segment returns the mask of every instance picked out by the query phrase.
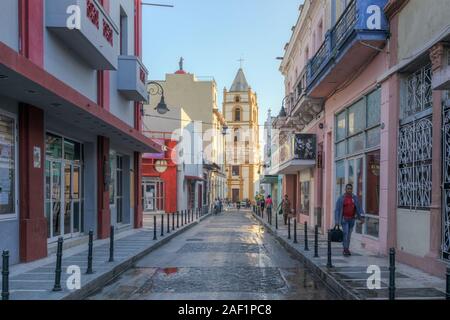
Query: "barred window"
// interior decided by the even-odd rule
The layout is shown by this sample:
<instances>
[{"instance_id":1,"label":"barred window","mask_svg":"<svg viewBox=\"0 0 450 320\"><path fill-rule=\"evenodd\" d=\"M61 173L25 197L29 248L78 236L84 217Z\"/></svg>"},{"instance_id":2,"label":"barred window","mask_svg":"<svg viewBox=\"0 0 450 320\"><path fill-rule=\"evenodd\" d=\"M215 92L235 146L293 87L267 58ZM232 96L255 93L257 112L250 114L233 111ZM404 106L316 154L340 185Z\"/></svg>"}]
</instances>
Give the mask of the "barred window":
<instances>
[{"instance_id":1,"label":"barred window","mask_svg":"<svg viewBox=\"0 0 450 320\"><path fill-rule=\"evenodd\" d=\"M432 102L432 77L431 66L427 65L409 76L405 81L403 102L401 108L401 125L399 131L398 156L398 206L411 209L428 209L431 205L432 177L432 118L431 114Z\"/></svg>"}]
</instances>

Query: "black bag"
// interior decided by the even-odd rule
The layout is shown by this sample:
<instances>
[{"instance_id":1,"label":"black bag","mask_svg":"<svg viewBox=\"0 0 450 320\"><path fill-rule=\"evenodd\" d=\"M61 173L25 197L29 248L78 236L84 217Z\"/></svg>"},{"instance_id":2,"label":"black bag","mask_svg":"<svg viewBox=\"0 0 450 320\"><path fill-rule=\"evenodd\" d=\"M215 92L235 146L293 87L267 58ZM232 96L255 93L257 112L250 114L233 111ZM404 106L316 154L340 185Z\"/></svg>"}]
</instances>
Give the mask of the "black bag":
<instances>
[{"instance_id":1,"label":"black bag","mask_svg":"<svg viewBox=\"0 0 450 320\"><path fill-rule=\"evenodd\" d=\"M330 230L330 234L331 242L342 243L343 241L344 236L343 231L338 227L340 226L335 226L335 228Z\"/></svg>"}]
</instances>

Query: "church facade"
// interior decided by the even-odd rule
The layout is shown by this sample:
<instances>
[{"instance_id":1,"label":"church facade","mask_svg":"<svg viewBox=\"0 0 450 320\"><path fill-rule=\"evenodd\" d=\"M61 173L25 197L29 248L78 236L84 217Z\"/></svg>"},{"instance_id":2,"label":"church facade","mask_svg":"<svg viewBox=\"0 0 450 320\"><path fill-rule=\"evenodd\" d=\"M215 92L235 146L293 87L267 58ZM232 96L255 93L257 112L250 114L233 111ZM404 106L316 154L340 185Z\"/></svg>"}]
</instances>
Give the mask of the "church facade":
<instances>
[{"instance_id":1,"label":"church facade","mask_svg":"<svg viewBox=\"0 0 450 320\"><path fill-rule=\"evenodd\" d=\"M234 202L243 201L248 199L253 201L256 193L259 191L257 184L259 180L260 168L260 155L259 132L258 120L259 112L256 93L251 88L248 84L242 68L240 68L230 89L231 90L224 89L223 110L224 117L229 129L226 141L226 159L228 194L228 198Z\"/></svg>"}]
</instances>

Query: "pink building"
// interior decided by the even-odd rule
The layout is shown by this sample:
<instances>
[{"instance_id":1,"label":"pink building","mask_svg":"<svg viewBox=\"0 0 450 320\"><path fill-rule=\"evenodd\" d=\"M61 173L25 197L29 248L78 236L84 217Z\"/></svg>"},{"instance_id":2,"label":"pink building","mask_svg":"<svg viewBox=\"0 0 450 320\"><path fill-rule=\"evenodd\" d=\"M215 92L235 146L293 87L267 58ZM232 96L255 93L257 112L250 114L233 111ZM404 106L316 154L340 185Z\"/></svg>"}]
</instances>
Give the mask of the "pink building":
<instances>
[{"instance_id":1,"label":"pink building","mask_svg":"<svg viewBox=\"0 0 450 320\"><path fill-rule=\"evenodd\" d=\"M365 225L357 224L352 244L384 256L392 246L397 249L399 260L442 277L450 252L450 194L449 153L450 135L448 101L450 52L446 45L450 35L450 1L444 0L425 4L414 0L355 0L351 1L328 1L323 4L316 1L305 1L284 56L280 69L286 80L286 96L280 115L274 124L280 135L280 150L289 150L278 157L271 174L283 175L283 193L288 194L299 219L326 230L334 226L334 210L336 198L343 194L346 183L352 183L367 216ZM305 149L305 138L315 139L315 146ZM304 151L314 152L314 162ZM424 27L418 21L433 21Z\"/></svg>"}]
</instances>

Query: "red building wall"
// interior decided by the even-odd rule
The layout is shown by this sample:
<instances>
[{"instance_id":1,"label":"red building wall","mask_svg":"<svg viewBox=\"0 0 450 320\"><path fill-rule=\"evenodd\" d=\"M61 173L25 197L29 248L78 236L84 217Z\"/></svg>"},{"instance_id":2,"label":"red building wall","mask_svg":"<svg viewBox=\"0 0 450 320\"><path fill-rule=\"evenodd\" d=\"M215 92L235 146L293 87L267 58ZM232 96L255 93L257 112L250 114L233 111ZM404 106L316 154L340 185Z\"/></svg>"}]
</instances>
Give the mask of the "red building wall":
<instances>
[{"instance_id":1,"label":"red building wall","mask_svg":"<svg viewBox=\"0 0 450 320\"><path fill-rule=\"evenodd\" d=\"M172 161L171 157L172 149L174 149L177 143L176 141L166 140L166 146L168 151L165 152L164 158L168 163L168 168L164 173L160 173L155 170L154 165L155 161L159 159L150 159L144 158L142 166L143 170L142 177L159 178L164 182L165 211L169 213L175 213L177 210L177 168L176 164Z\"/></svg>"}]
</instances>

